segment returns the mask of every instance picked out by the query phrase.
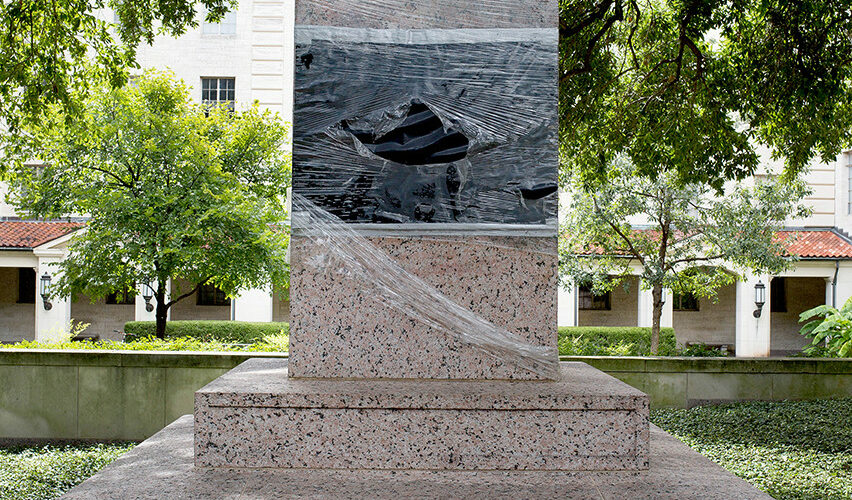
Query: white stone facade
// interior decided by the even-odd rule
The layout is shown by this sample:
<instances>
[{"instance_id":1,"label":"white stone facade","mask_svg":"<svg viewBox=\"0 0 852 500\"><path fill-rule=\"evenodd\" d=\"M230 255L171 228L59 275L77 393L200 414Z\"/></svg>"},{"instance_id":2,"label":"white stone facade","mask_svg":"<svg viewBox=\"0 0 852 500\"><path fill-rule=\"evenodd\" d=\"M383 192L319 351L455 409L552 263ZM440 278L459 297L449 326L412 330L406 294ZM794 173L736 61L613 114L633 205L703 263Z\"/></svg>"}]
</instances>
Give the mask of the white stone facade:
<instances>
[{"instance_id":1,"label":"white stone facade","mask_svg":"<svg viewBox=\"0 0 852 500\"><path fill-rule=\"evenodd\" d=\"M202 102L202 78L233 79L236 109L243 109L254 103L279 115L283 121L292 122L294 1L288 0L240 0L238 9L216 26L203 22L204 13L199 13L199 26L176 38L158 36L152 45L139 47L138 58L142 70L150 68L170 70L191 88L193 98ZM92 324L85 334L95 334L103 338L119 339L125 322L135 320L154 320L153 313L148 311L140 294L134 304L106 304L102 299L93 303L87 297L51 298L51 309L45 309L36 289L34 298L20 296L19 269L35 269L37 278L46 272L54 277L57 269L49 264L64 259L69 234L34 247L18 246L0 250L0 343L25 339L48 340L59 339L66 330L70 319ZM227 305L202 305L191 297L180 302L170 310L170 319L211 319L253 321L287 321L289 314L289 303L267 289L246 291ZM0 206L0 223L20 220L12 207L6 204L4 196ZM113 14L105 10L100 13L104 19L113 20ZM0 194L5 196L6 186L0 182ZM173 290L182 283L173 283Z\"/></svg>"},{"instance_id":2,"label":"white stone facade","mask_svg":"<svg viewBox=\"0 0 852 500\"><path fill-rule=\"evenodd\" d=\"M813 255L803 256L792 269L777 276L753 276L721 288L716 301L699 300L697 310L673 308L672 294L668 292L661 326L673 326L679 344L700 343L711 345L727 345L735 349L737 356L756 357L797 352L810 342L798 333L801 326L797 320L801 312L821 304L841 305L852 296L852 239L848 236L852 229L852 184L852 151L845 151L830 163L815 163L805 177L813 192L803 201L814 211L807 219L787 221L788 230L798 232L805 241L822 241L813 245ZM612 291L609 308L588 311L582 307L577 287L559 290L559 326L650 326L652 306L649 291L640 289L636 278L628 280L628 290L619 289ZM755 286L759 281L766 287L766 302L759 317L755 317ZM781 165L766 158L757 176L780 172ZM773 288L779 296L773 298Z\"/></svg>"}]
</instances>

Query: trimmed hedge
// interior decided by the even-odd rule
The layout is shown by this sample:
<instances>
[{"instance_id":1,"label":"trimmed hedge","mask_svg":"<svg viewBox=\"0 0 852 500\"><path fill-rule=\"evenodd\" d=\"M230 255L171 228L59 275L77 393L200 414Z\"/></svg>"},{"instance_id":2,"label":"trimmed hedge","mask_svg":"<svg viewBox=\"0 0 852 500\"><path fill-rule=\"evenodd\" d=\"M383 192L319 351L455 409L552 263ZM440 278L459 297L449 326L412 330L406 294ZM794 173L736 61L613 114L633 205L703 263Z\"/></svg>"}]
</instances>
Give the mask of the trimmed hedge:
<instances>
[{"instance_id":1,"label":"trimmed hedge","mask_svg":"<svg viewBox=\"0 0 852 500\"><path fill-rule=\"evenodd\" d=\"M214 341L224 343L251 344L261 342L265 337L282 333L289 334L289 323L283 322L250 322L228 321L168 321L166 328L166 337L188 337L206 342ZM127 342L153 336L156 332L155 322L145 321L141 322L133 321L125 324L124 330Z\"/></svg>"},{"instance_id":2,"label":"trimmed hedge","mask_svg":"<svg viewBox=\"0 0 852 500\"><path fill-rule=\"evenodd\" d=\"M559 354L574 356L651 356L650 345L651 328L641 327L559 327ZM661 328L660 337L659 356L671 356L679 354L677 347L673 328Z\"/></svg>"}]
</instances>

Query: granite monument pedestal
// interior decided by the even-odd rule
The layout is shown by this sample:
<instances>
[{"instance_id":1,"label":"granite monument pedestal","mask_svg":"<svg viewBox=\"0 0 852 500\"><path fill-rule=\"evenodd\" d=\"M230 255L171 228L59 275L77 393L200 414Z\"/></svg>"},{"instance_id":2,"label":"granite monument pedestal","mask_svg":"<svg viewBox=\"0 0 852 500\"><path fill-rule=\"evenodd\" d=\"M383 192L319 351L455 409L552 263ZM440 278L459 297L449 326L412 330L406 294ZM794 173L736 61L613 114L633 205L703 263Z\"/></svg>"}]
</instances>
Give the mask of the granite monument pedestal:
<instances>
[{"instance_id":1,"label":"granite monument pedestal","mask_svg":"<svg viewBox=\"0 0 852 500\"><path fill-rule=\"evenodd\" d=\"M216 498L580 497L587 498L702 497L715 487L736 498L764 498L760 494L659 432L651 439L646 395L582 363L559 364L557 357L557 66L558 20L556 0L297 0L293 148L293 211L290 362L252 359L197 392L194 425L182 420L70 493L69 497ZM676 480L686 463L696 464L699 474Z\"/></svg>"},{"instance_id":2,"label":"granite monument pedestal","mask_svg":"<svg viewBox=\"0 0 852 500\"><path fill-rule=\"evenodd\" d=\"M412 470L635 470L648 468L648 398L645 394L583 363L563 363L560 381L391 380L290 378L284 361L255 359L249 361L196 392L195 429L196 466L205 467Z\"/></svg>"}]
</instances>

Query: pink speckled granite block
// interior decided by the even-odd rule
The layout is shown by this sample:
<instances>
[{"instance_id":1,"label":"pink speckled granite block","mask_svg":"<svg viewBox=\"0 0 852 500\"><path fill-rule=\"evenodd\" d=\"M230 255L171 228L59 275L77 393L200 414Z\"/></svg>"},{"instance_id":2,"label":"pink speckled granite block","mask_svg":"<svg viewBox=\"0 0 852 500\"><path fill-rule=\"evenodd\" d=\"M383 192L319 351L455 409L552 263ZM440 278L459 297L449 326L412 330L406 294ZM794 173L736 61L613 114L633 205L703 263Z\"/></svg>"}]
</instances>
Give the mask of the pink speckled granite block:
<instances>
[{"instance_id":1,"label":"pink speckled granite block","mask_svg":"<svg viewBox=\"0 0 852 500\"><path fill-rule=\"evenodd\" d=\"M362 282L329 269L311 265L312 259L323 250L312 239L294 234L291 243L291 304L290 375L298 377L488 379L536 379L542 377L519 366L509 358L500 359L433 328L377 301L372 290ZM421 278L458 304L531 343L557 349L557 270L556 235L549 237L510 236L370 237L371 241L407 271Z\"/></svg>"},{"instance_id":2,"label":"pink speckled granite block","mask_svg":"<svg viewBox=\"0 0 852 500\"><path fill-rule=\"evenodd\" d=\"M196 465L209 467L306 468L425 470L640 470L648 467L648 396L583 363L563 363L561 381L355 380L289 379L284 360L254 358L196 393L195 432Z\"/></svg>"},{"instance_id":3,"label":"pink speckled granite block","mask_svg":"<svg viewBox=\"0 0 852 500\"><path fill-rule=\"evenodd\" d=\"M650 433L650 464L648 470L597 472L570 471L434 471L210 468L194 466L192 449L193 429L192 416L186 415L133 449L63 496L67 500L116 499L129 500L176 499L258 500L281 499L437 499L504 499L687 500L726 499L749 500L772 500L767 495L652 425Z\"/></svg>"},{"instance_id":4,"label":"pink speckled granite block","mask_svg":"<svg viewBox=\"0 0 852 500\"><path fill-rule=\"evenodd\" d=\"M296 4L296 24L370 28L384 29L451 28L507 28L556 27L558 23L557 3L552 0L396 0L299 0Z\"/></svg>"}]
</instances>

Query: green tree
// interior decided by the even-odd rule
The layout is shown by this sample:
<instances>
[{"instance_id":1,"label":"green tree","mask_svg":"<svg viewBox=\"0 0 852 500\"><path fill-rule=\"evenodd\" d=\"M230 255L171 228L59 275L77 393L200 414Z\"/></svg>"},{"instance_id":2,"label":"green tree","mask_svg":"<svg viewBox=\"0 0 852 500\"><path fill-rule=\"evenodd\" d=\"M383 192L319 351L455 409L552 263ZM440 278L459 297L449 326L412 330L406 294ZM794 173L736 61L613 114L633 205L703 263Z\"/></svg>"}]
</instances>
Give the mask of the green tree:
<instances>
[{"instance_id":1,"label":"green tree","mask_svg":"<svg viewBox=\"0 0 852 500\"><path fill-rule=\"evenodd\" d=\"M642 286L650 288L653 297L652 352L656 353L659 345L660 320L663 306L662 293L664 288L701 297L714 298L718 288L735 280L736 276L720 266L725 265L758 273L776 273L788 268L792 259L784 254L787 242L778 240L777 235L787 217L804 217L809 213L799 202L808 189L801 181L769 179L750 187L739 184L729 187L725 196L717 198L707 185L699 182L683 184L674 172L662 172L654 180L640 173L626 160L611 166L610 183L589 190L579 178L572 183L570 207L560 232L560 277L572 283L591 284L597 294L612 290L630 276L631 265L639 265Z\"/></svg>"},{"instance_id":2,"label":"green tree","mask_svg":"<svg viewBox=\"0 0 852 500\"><path fill-rule=\"evenodd\" d=\"M605 182L610 168L623 156L629 159L639 174L655 177L659 172L676 172L679 181L703 182L721 190L725 180L745 178L753 173L758 163L755 144L767 145L776 157L785 161L788 175L801 171L813 160L833 161L852 136L852 4L849 0L560 0L560 153L562 185L566 187L573 175L591 184Z\"/></svg>"},{"instance_id":3,"label":"green tree","mask_svg":"<svg viewBox=\"0 0 852 500\"><path fill-rule=\"evenodd\" d=\"M136 67L136 50L140 43L152 43L158 33L176 36L197 25L196 8L203 6L208 12L207 19L217 21L230 9L236 8L237 0L13 0L3 2L0 8L0 117L12 132L6 138L17 138L26 124L39 122L52 105L60 104L69 118L79 115L88 90L104 82L117 88L127 82L127 68ZM115 19L102 11L106 6L115 11Z\"/></svg>"},{"instance_id":4,"label":"green tree","mask_svg":"<svg viewBox=\"0 0 852 500\"><path fill-rule=\"evenodd\" d=\"M57 284L57 294L81 292L96 298L143 283L153 283L156 302L157 336L164 337L168 309L206 284L214 284L230 296L245 288L274 284L287 287L286 249L289 237L283 223L286 218L285 197L290 181L289 157L284 150L287 131L276 115L253 108L238 114L223 108L206 109L191 103L188 88L168 75L149 72L122 89L101 89L86 102L88 114L67 123L60 108L45 116L51 120L34 129L42 149L28 152L47 163L40 168L18 167L12 183L13 201L21 214L36 217L61 217L72 213L91 216L83 231L73 238ZM193 288L167 297L168 279L188 279Z\"/></svg>"}]
</instances>

